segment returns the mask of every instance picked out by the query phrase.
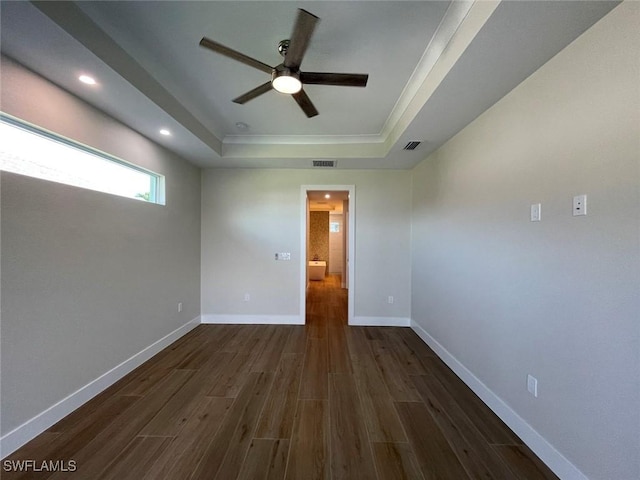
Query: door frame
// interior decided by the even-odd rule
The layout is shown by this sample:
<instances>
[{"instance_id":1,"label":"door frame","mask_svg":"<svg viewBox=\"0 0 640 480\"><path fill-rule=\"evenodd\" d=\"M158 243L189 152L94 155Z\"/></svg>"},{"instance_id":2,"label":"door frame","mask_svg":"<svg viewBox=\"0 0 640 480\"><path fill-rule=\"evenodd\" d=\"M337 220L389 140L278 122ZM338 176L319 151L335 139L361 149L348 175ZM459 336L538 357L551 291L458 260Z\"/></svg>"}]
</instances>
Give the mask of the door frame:
<instances>
[{"instance_id":1,"label":"door frame","mask_svg":"<svg viewBox=\"0 0 640 480\"><path fill-rule=\"evenodd\" d=\"M347 263L346 267L348 272L346 289L348 289L348 326L353 324L355 305L355 263L355 216L356 196L355 185L342 185L325 184L321 185L301 185L300 200L301 210L300 219L301 217L300 269L300 316L303 323L306 323L306 302L307 280L307 267L308 263L307 252L307 232L308 198L307 196L309 191L347 191L349 194L349 207L347 221L347 234L348 238L346 255Z\"/></svg>"}]
</instances>

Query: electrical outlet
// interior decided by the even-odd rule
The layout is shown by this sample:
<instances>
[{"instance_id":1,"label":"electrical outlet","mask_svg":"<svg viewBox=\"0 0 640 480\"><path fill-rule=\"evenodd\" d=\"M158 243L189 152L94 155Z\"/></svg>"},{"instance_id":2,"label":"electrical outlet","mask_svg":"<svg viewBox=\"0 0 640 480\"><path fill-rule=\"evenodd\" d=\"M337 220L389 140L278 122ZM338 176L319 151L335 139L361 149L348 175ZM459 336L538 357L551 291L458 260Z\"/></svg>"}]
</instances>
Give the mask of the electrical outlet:
<instances>
[{"instance_id":1,"label":"electrical outlet","mask_svg":"<svg viewBox=\"0 0 640 480\"><path fill-rule=\"evenodd\" d=\"M578 195L573 197L573 216L580 216L587 215L587 194Z\"/></svg>"},{"instance_id":2,"label":"electrical outlet","mask_svg":"<svg viewBox=\"0 0 640 480\"><path fill-rule=\"evenodd\" d=\"M532 394L535 397L539 396L538 395L538 383L536 378L529 374L527 377L527 388L528 392Z\"/></svg>"},{"instance_id":3,"label":"electrical outlet","mask_svg":"<svg viewBox=\"0 0 640 480\"><path fill-rule=\"evenodd\" d=\"M541 221L541 205L542 204L538 203L536 204L532 204L531 207L530 214L530 218L531 222L537 222Z\"/></svg>"},{"instance_id":4,"label":"electrical outlet","mask_svg":"<svg viewBox=\"0 0 640 480\"><path fill-rule=\"evenodd\" d=\"M389 304L393 304L394 302L394 297L392 296L388 296L388 302Z\"/></svg>"},{"instance_id":5,"label":"electrical outlet","mask_svg":"<svg viewBox=\"0 0 640 480\"><path fill-rule=\"evenodd\" d=\"M275 253L275 260L277 260L286 261L291 260L291 253L289 252L283 252L279 253Z\"/></svg>"},{"instance_id":6,"label":"electrical outlet","mask_svg":"<svg viewBox=\"0 0 640 480\"><path fill-rule=\"evenodd\" d=\"M250 295L249 293L245 293L243 299L244 302L249 302L250 300Z\"/></svg>"}]
</instances>

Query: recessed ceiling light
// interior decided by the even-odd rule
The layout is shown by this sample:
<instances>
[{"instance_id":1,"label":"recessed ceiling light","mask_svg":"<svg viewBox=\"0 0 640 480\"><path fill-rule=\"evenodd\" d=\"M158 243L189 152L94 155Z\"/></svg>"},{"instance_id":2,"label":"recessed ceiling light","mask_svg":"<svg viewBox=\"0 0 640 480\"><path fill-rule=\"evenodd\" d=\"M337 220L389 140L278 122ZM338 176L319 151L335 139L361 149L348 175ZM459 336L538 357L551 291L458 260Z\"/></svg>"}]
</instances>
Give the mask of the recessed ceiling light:
<instances>
[{"instance_id":1,"label":"recessed ceiling light","mask_svg":"<svg viewBox=\"0 0 640 480\"><path fill-rule=\"evenodd\" d=\"M167 129L162 129L158 132L162 135L167 136L171 135L171 132Z\"/></svg>"},{"instance_id":2,"label":"recessed ceiling light","mask_svg":"<svg viewBox=\"0 0 640 480\"><path fill-rule=\"evenodd\" d=\"M324 197L327 199L331 198L330 194L326 193Z\"/></svg>"},{"instance_id":3,"label":"recessed ceiling light","mask_svg":"<svg viewBox=\"0 0 640 480\"><path fill-rule=\"evenodd\" d=\"M80 75L78 78L81 82L90 85L94 85L97 83L95 79L94 78L87 75Z\"/></svg>"}]
</instances>

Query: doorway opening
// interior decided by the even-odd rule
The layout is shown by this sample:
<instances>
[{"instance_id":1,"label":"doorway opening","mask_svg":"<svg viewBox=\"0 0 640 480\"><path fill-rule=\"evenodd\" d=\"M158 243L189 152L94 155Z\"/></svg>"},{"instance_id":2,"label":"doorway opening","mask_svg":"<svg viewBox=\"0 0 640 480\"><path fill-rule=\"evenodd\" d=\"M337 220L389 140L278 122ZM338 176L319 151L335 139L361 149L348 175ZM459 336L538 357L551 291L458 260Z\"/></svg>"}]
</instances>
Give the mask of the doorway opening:
<instances>
[{"instance_id":1,"label":"doorway opening","mask_svg":"<svg viewBox=\"0 0 640 480\"><path fill-rule=\"evenodd\" d=\"M355 261L354 255L355 243L355 187L351 185L304 185L301 191L303 210L302 214L301 265L301 300L300 305L301 317L307 323L320 315L333 323L352 324L354 308L355 277L354 273Z\"/></svg>"}]
</instances>

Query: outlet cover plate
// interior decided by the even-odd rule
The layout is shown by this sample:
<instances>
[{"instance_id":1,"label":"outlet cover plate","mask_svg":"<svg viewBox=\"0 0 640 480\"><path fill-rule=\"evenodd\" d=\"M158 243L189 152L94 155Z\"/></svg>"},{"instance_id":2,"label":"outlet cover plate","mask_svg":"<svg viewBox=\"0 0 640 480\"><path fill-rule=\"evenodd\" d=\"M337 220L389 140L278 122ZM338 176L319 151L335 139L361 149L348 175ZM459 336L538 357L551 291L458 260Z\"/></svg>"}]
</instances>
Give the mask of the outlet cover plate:
<instances>
[{"instance_id":1,"label":"outlet cover plate","mask_svg":"<svg viewBox=\"0 0 640 480\"><path fill-rule=\"evenodd\" d=\"M531 375L529 374L527 377L527 390L535 397L539 396L538 395L537 384L537 379Z\"/></svg>"},{"instance_id":2,"label":"outlet cover plate","mask_svg":"<svg viewBox=\"0 0 640 480\"><path fill-rule=\"evenodd\" d=\"M581 195L573 196L573 216L582 216L587 215L587 197L586 193Z\"/></svg>"}]
</instances>

